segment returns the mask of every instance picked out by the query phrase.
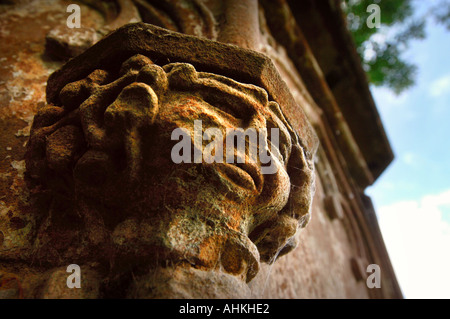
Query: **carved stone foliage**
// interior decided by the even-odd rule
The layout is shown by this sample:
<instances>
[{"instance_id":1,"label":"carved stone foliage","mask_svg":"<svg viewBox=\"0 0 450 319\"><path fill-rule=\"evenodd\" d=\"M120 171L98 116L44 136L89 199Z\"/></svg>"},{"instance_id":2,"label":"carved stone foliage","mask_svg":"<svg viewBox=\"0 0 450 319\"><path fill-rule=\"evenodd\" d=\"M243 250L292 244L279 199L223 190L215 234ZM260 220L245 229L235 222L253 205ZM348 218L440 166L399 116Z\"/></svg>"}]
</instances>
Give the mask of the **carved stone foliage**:
<instances>
[{"instance_id":1,"label":"carved stone foliage","mask_svg":"<svg viewBox=\"0 0 450 319\"><path fill-rule=\"evenodd\" d=\"M95 262L110 268L113 274L121 274L137 267L182 265L200 270L227 274L248 282L257 274L260 261L271 262L297 245L293 239L298 229L308 222L314 182L311 153L305 146L310 132L304 132L303 138L295 132L279 105L269 95L271 90L254 84L246 84L216 73L199 71L194 57L191 63L173 61L173 57L164 57L138 48L154 45L148 41L131 50L128 46L93 66L95 50L115 44L113 33L50 77L47 90L48 103L39 109L34 119L26 156L27 175L30 187L41 201L37 234L34 243L34 261L53 267L75 261L80 264ZM171 134L178 128L183 128L194 141L194 121L202 121L202 133L211 126L226 135L227 129L252 128L262 131L277 169L275 174L261 174L262 163L245 155L245 163L191 162L176 164L170 156L175 144ZM271 143L271 131L275 127L279 132L279 144ZM130 34L137 25L129 25L118 31ZM208 64L208 69L221 71L219 64ZM146 31L161 32L157 27L145 26ZM128 42L134 44L135 39L131 37ZM203 148L210 142L203 140Z\"/></svg>"}]
</instances>

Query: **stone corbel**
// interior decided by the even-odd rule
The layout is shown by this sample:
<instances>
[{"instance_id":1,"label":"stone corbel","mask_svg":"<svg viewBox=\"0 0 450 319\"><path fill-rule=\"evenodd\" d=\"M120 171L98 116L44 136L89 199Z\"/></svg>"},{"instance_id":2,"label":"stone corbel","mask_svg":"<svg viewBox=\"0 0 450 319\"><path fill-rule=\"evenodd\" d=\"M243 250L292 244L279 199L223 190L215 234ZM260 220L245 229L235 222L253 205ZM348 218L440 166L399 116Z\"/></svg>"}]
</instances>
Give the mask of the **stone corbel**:
<instances>
[{"instance_id":1,"label":"stone corbel","mask_svg":"<svg viewBox=\"0 0 450 319\"><path fill-rule=\"evenodd\" d=\"M307 225L314 188L314 170L313 161L317 146L317 138L303 111L295 102L270 60L262 54L235 46L181 34L143 23L136 23L121 27L69 62L49 77L47 88L47 103L35 116L26 157L28 183L36 195L45 194L48 204L41 207L40 224L34 244L34 257L42 266L57 267L76 262L97 271L103 296L108 296L115 287L114 280L121 282L129 297L198 297L195 292L183 294L194 277L206 285L220 284L222 288L214 297L233 297L230 281L245 286L258 272L260 262L272 263L277 257L292 250L296 245L293 239L298 229ZM277 173L270 175L261 175L261 163L239 165L195 163L174 164L170 156L174 142L171 138L172 131L183 126L191 135L195 119L220 129L254 127L265 130L277 127L280 131L280 144L277 151ZM140 280L130 280L130 272Z\"/></svg>"}]
</instances>

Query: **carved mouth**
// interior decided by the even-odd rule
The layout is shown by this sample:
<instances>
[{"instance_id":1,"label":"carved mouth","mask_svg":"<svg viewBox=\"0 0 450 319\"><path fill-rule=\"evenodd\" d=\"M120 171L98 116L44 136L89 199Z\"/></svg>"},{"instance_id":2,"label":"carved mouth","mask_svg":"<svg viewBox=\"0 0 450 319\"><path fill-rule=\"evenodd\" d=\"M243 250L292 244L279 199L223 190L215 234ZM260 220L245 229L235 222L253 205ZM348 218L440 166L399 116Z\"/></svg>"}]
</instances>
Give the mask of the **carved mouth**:
<instances>
[{"instance_id":1,"label":"carved mouth","mask_svg":"<svg viewBox=\"0 0 450 319\"><path fill-rule=\"evenodd\" d=\"M244 163L228 164L230 163L219 163L215 165L217 170L220 175L239 187L252 190L261 191L263 182L261 173L259 168L256 164Z\"/></svg>"}]
</instances>

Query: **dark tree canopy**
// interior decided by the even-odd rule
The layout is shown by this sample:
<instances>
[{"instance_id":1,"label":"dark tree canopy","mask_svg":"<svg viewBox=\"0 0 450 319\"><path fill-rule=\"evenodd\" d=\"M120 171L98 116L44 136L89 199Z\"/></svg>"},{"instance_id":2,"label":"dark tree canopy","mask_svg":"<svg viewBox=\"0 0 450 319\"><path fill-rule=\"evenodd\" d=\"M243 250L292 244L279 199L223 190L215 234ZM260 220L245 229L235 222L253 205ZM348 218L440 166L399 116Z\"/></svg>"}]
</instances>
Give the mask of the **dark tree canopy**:
<instances>
[{"instance_id":1,"label":"dark tree canopy","mask_svg":"<svg viewBox=\"0 0 450 319\"><path fill-rule=\"evenodd\" d=\"M409 43L415 39L424 39L426 22L431 18L437 22L444 24L450 31L450 0L442 0L432 7L429 12L422 16L415 15L415 2L424 0L342 0L344 9L347 15L348 27L352 34L370 83L376 86L386 86L398 94L414 85L417 71L417 66L405 60L403 54L408 48ZM367 10L371 4L377 4L380 9L380 28L370 28L366 22L372 20L373 11Z\"/></svg>"}]
</instances>

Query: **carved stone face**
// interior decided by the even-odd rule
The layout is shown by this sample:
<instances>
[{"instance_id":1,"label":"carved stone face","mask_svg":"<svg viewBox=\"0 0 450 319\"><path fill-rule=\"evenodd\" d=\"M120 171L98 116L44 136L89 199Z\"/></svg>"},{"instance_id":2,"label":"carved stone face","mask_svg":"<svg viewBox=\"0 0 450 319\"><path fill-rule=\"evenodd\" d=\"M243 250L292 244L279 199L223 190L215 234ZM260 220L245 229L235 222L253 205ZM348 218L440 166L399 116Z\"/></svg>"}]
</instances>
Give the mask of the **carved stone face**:
<instances>
[{"instance_id":1,"label":"carved stone face","mask_svg":"<svg viewBox=\"0 0 450 319\"><path fill-rule=\"evenodd\" d=\"M266 91L253 85L243 84L222 76L196 71L192 65L185 63L173 63L160 67L144 56L136 55L123 62L119 70L96 70L83 79L66 85L59 94L62 107L48 106L41 109L35 117L27 155L27 169L30 176L54 194L53 204L67 199L74 205L66 205L68 212L60 213L51 208L50 215L61 214L81 217L80 228L86 241L92 246L108 243L113 255L138 258L155 252L169 259L178 256L203 267L210 268L220 259L224 268L249 280L254 276L259 259L269 261L289 244L299 225L306 224L311 196L312 174L296 136L284 117L277 103L269 101ZM226 136L227 129L252 128L264 133L264 140L271 145L270 153L277 172L273 174L261 174L262 163L247 156L243 163L174 163L171 153L177 141L172 140L172 132L181 127L191 138L195 139L194 122L202 120L202 131L213 127ZM242 255L238 261L224 261L224 248ZM279 130L279 142L270 144L272 127ZM212 141L202 139L204 148ZM243 259L247 266L241 269ZM42 235L50 242L47 233Z\"/></svg>"}]
</instances>

